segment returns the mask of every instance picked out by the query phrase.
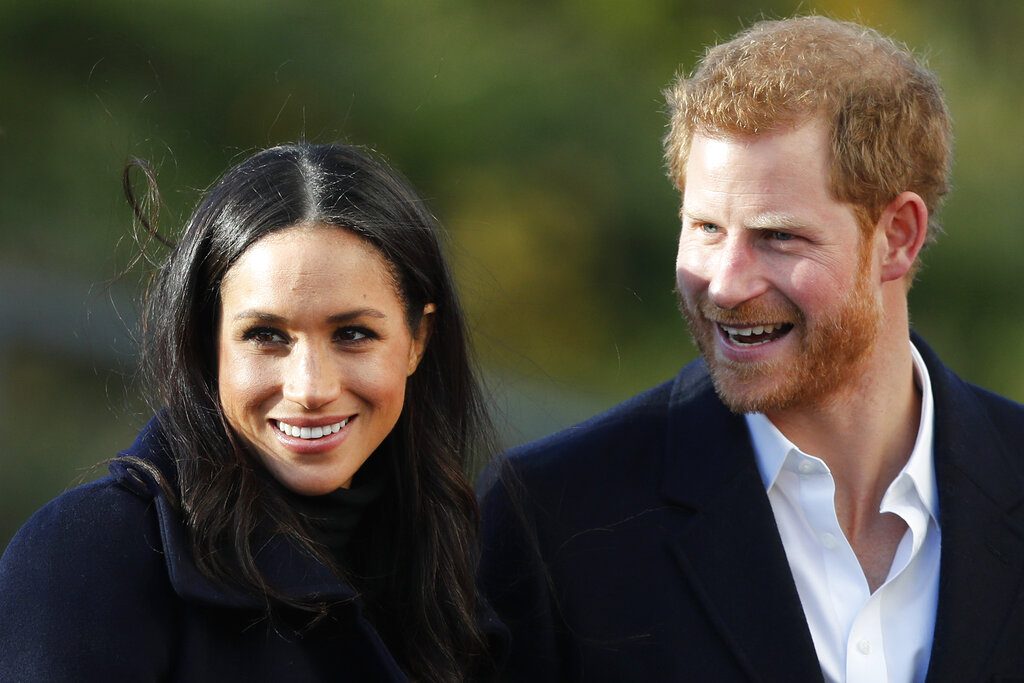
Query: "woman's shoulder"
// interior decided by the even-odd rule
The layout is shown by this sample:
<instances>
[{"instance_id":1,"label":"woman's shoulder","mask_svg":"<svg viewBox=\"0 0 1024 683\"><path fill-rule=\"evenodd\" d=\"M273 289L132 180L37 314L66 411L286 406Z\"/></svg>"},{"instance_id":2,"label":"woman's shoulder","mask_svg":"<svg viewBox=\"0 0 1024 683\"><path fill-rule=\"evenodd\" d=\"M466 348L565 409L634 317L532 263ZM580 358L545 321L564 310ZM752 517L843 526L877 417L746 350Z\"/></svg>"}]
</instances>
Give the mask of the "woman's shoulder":
<instances>
[{"instance_id":1,"label":"woman's shoulder","mask_svg":"<svg viewBox=\"0 0 1024 683\"><path fill-rule=\"evenodd\" d=\"M164 658L175 602L165 566L155 498L125 485L116 475L110 475L67 491L36 511L10 542L0 561L0 680L70 680L90 672L136 675L144 662L147 670Z\"/></svg>"},{"instance_id":2,"label":"woman's shoulder","mask_svg":"<svg viewBox=\"0 0 1024 683\"><path fill-rule=\"evenodd\" d=\"M141 487L137 489L127 486L119 476L107 475L97 480L73 488L56 497L33 514L12 539L4 555L2 567L6 568L8 556L23 556L38 561L76 556L78 560L97 554L96 561L103 563L120 559L121 564L130 550L153 550L160 547L153 497L143 494ZM109 557L107 551L117 548L114 557ZM151 538L154 532L158 538ZM143 557L150 552L142 552Z\"/></svg>"},{"instance_id":3,"label":"woman's shoulder","mask_svg":"<svg viewBox=\"0 0 1024 683\"><path fill-rule=\"evenodd\" d=\"M133 584L157 584L162 573L166 584L166 571L160 571L163 564L163 549L154 499L127 488L114 476L109 475L97 480L71 489L52 500L32 515L13 538L0 560L0 588L9 607L22 594L53 593L47 601L67 601L61 612L104 591L126 594L133 591Z\"/></svg>"},{"instance_id":4,"label":"woman's shoulder","mask_svg":"<svg viewBox=\"0 0 1024 683\"><path fill-rule=\"evenodd\" d=\"M166 507L160 488L139 464L164 471L170 461L157 419L153 419L141 431L132 446L110 462L108 475L65 491L34 513L13 538L0 563L0 578L5 578L11 562L20 559L35 564L45 561L56 573L67 567L77 577L83 574L82 563L118 572L96 576L124 577L132 565L145 565L147 569L162 557L158 507Z\"/></svg>"}]
</instances>

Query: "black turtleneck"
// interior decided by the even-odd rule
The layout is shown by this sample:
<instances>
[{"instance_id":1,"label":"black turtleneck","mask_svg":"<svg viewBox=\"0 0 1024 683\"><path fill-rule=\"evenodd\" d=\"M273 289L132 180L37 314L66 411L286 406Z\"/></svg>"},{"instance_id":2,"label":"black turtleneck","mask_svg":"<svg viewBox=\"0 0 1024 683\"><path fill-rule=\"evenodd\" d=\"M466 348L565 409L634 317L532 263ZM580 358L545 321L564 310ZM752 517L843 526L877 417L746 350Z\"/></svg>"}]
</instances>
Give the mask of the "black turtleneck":
<instances>
[{"instance_id":1,"label":"black turtleneck","mask_svg":"<svg viewBox=\"0 0 1024 683\"><path fill-rule=\"evenodd\" d=\"M364 511L379 499L385 487L385 472L382 463L375 462L378 458L371 456L355 475L349 488L340 488L327 494L316 496L304 496L285 490L286 499L293 508L308 524L313 539L326 547L335 561L342 567L347 565L346 550L354 531L362 520Z\"/></svg>"}]
</instances>

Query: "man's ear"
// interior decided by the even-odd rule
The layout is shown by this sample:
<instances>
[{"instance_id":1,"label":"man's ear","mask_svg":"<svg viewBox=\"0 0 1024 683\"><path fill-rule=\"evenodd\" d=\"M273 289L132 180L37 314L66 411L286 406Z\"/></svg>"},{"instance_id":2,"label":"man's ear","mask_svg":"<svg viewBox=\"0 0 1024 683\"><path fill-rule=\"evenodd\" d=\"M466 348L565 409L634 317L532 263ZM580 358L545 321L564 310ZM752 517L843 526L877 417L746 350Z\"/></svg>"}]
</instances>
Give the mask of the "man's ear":
<instances>
[{"instance_id":1,"label":"man's ear","mask_svg":"<svg viewBox=\"0 0 1024 683\"><path fill-rule=\"evenodd\" d=\"M883 211L876 227L876 233L884 238L884 253L881 264L881 278L883 282L897 280L905 276L910 272L925 242L928 231L928 210L922 198L916 193L907 191L900 194L889 203Z\"/></svg>"},{"instance_id":2,"label":"man's ear","mask_svg":"<svg viewBox=\"0 0 1024 683\"><path fill-rule=\"evenodd\" d=\"M424 354L432 332L436 305L432 303L428 303L424 307L417 330L413 330L413 338L410 346L409 361L407 372L407 376L411 376L416 370Z\"/></svg>"}]
</instances>

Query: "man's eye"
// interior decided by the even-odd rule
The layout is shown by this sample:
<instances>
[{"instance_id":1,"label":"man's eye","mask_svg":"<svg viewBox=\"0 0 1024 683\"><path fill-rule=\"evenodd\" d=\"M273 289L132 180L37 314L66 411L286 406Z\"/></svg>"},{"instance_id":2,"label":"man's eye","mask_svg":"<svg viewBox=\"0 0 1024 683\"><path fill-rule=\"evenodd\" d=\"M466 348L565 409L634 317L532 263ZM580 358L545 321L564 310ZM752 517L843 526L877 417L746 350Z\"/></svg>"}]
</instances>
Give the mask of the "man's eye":
<instances>
[{"instance_id":1,"label":"man's eye","mask_svg":"<svg viewBox=\"0 0 1024 683\"><path fill-rule=\"evenodd\" d=\"M770 238L775 241L789 241L795 238L791 233L780 231L772 231L768 234Z\"/></svg>"},{"instance_id":2,"label":"man's eye","mask_svg":"<svg viewBox=\"0 0 1024 683\"><path fill-rule=\"evenodd\" d=\"M710 234L714 234L720 232L721 228L717 225L713 223L701 223L698 227L702 232Z\"/></svg>"},{"instance_id":3,"label":"man's eye","mask_svg":"<svg viewBox=\"0 0 1024 683\"><path fill-rule=\"evenodd\" d=\"M281 332L272 328L259 327L247 330L243 335L243 339L247 341L252 341L259 345L284 344L288 342L287 337Z\"/></svg>"}]
</instances>

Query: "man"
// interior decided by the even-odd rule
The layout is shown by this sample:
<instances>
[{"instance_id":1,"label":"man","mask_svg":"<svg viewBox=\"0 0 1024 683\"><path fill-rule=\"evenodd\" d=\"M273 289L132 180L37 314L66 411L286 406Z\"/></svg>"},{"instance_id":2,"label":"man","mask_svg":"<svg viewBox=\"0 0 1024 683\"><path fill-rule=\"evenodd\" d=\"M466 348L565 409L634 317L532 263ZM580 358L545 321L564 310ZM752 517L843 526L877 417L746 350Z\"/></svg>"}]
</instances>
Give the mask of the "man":
<instances>
[{"instance_id":1,"label":"man","mask_svg":"<svg viewBox=\"0 0 1024 683\"><path fill-rule=\"evenodd\" d=\"M949 119L936 79L903 48L864 27L814 16L758 24L707 53L691 77L681 77L667 94L672 118L665 149L671 175L683 194L676 281L682 310L704 359L685 367L677 378L583 424L511 453L500 478L484 499L483 586L514 636L507 679L530 681L975 681L1024 676L1024 408L957 379L908 328L907 296L923 247L937 231L930 221L947 189L951 142Z\"/></svg>"}]
</instances>

